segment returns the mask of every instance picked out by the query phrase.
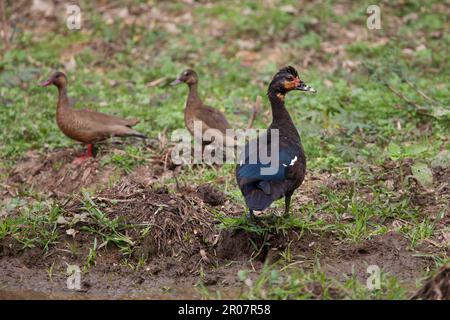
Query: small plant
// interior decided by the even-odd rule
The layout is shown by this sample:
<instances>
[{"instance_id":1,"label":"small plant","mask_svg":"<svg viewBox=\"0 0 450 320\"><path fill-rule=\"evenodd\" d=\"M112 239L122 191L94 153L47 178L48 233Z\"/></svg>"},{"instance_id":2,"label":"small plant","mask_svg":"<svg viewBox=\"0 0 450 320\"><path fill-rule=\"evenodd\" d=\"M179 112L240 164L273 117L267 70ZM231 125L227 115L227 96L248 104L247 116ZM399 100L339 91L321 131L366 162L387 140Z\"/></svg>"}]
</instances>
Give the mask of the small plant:
<instances>
[{"instance_id":1,"label":"small plant","mask_svg":"<svg viewBox=\"0 0 450 320\"><path fill-rule=\"evenodd\" d=\"M94 238L93 244L91 248L89 248L89 252L84 266L84 272L88 272L91 266L94 266L96 262L97 252L97 238Z\"/></svg>"},{"instance_id":2,"label":"small plant","mask_svg":"<svg viewBox=\"0 0 450 320\"><path fill-rule=\"evenodd\" d=\"M132 251L132 247L135 243L127 236L120 232L126 229L130 226L120 224L117 218L111 220L99 209L87 192L84 192L84 205L83 210L88 213L92 220L92 224L82 227L82 230L101 236L103 241L99 248L106 246L110 242L115 244L125 255L130 255Z\"/></svg>"}]
</instances>

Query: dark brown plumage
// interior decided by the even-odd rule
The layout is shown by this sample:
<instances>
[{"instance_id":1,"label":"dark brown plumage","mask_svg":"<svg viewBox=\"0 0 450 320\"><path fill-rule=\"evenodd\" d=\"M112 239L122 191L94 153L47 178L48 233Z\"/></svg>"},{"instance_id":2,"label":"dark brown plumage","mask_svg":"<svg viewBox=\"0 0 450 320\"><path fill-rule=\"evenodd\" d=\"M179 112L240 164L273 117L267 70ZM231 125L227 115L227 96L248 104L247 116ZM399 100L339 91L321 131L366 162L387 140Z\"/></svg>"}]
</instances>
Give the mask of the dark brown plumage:
<instances>
[{"instance_id":1,"label":"dark brown plumage","mask_svg":"<svg viewBox=\"0 0 450 320\"><path fill-rule=\"evenodd\" d=\"M58 89L59 94L58 98L56 116L57 124L61 131L67 136L75 140L88 145L88 152L84 154L79 158L75 159L75 162L79 162L88 157L92 156L92 144L102 141L112 136L124 137L129 136L133 136L145 138L145 136L132 128L130 128L140 122L138 119L126 119L86 109L76 109L71 107L67 93L67 78L63 72L56 72L46 81L40 84L40 86L47 86L51 84L55 85Z\"/></svg>"}]
</instances>

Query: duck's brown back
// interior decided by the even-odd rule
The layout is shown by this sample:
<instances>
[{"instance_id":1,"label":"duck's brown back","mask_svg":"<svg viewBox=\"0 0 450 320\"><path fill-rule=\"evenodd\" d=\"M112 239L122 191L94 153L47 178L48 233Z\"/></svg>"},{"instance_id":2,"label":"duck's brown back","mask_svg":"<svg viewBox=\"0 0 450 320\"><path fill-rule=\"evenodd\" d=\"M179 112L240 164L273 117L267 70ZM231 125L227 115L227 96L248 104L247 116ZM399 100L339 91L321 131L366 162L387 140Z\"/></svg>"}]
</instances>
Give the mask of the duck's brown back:
<instances>
[{"instance_id":1,"label":"duck's brown back","mask_svg":"<svg viewBox=\"0 0 450 320\"><path fill-rule=\"evenodd\" d=\"M216 129L224 134L226 133L226 129L230 129L231 127L229 123L223 113L218 110L205 106L200 107L192 108L187 107L185 110L185 124L189 131L193 134L194 130L194 121L198 121L202 122L202 131L204 132L209 129Z\"/></svg>"},{"instance_id":2,"label":"duck's brown back","mask_svg":"<svg viewBox=\"0 0 450 320\"><path fill-rule=\"evenodd\" d=\"M64 134L73 139L85 143L92 143L104 140L112 136L120 136L133 135L137 132L130 128L140 121L136 119L126 119L89 110L85 109L61 108L57 110L57 123L59 127Z\"/></svg>"}]
</instances>

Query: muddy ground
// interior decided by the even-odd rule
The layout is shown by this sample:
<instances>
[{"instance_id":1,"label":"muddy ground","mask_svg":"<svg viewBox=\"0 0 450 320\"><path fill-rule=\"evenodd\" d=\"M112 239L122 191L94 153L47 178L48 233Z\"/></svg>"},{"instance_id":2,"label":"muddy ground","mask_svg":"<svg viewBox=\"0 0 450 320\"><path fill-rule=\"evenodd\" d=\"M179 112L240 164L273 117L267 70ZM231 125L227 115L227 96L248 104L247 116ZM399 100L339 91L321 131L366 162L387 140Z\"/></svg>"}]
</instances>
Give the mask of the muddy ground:
<instances>
[{"instance_id":1,"label":"muddy ground","mask_svg":"<svg viewBox=\"0 0 450 320\"><path fill-rule=\"evenodd\" d=\"M313 232L293 229L282 233L273 231L249 232L242 229L228 230L221 229L221 217L239 217L245 211L241 203L235 203L213 184L187 185L172 181L184 169L166 163L160 158L138 166L128 175L108 165L101 165L102 154L77 167L70 163L75 154L72 150L64 149L46 155L30 152L11 171L2 191L3 201L30 189L34 191L33 197L41 193L51 195L64 212L54 227L60 236L56 243L47 248L37 247L25 249L22 243L11 237L4 238L0 245L0 297L5 298L182 298L200 298L200 293L194 286L202 284L211 291L218 290L232 298L238 296L242 286L237 276L239 270L253 270L253 277L262 269L265 262L274 263L281 258L281 253L289 246L294 264L308 271L318 258L322 269L329 276L343 281L353 274L364 283L367 278L367 266L374 264L387 271L414 292L417 278L434 265L429 257L436 249L433 243L426 243L412 250L409 241L394 226L390 232L359 244L343 245L338 236L332 232ZM310 172L293 205L298 208L310 201L319 204L324 201L319 188L324 185L343 189L351 187L351 182L338 179L332 175ZM80 291L67 290L67 265L78 265L83 271ZM435 170L436 184L444 194L449 171ZM423 200L431 209L437 198L433 195ZM395 189L395 170L383 177L391 181ZM95 240L97 244L94 262L88 263ZM321 290L316 288L312 291L320 298ZM6 215L18 214L13 210Z\"/></svg>"}]
</instances>

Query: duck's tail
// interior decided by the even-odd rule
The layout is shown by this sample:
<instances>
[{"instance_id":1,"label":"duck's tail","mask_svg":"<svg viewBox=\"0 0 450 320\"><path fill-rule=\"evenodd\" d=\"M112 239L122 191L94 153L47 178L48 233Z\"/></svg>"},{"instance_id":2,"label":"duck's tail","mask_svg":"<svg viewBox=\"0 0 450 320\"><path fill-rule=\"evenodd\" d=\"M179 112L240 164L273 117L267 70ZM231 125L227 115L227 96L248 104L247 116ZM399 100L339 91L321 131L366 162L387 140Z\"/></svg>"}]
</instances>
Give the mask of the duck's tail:
<instances>
[{"instance_id":1,"label":"duck's tail","mask_svg":"<svg viewBox=\"0 0 450 320\"><path fill-rule=\"evenodd\" d=\"M242 191L247 205L249 209L259 211L263 211L271 205L274 200L270 193L271 192L267 193L263 190L256 184L249 184L244 187Z\"/></svg>"},{"instance_id":2,"label":"duck's tail","mask_svg":"<svg viewBox=\"0 0 450 320\"><path fill-rule=\"evenodd\" d=\"M271 196L270 195L266 195L263 191L258 189L254 189L245 197L246 203L249 209L257 211L262 211L266 209L272 204L273 200Z\"/></svg>"},{"instance_id":3,"label":"duck's tail","mask_svg":"<svg viewBox=\"0 0 450 320\"><path fill-rule=\"evenodd\" d=\"M147 139L148 137L145 135L137 131L134 132L136 133L131 134L131 136L136 137L143 139Z\"/></svg>"},{"instance_id":4,"label":"duck's tail","mask_svg":"<svg viewBox=\"0 0 450 320\"><path fill-rule=\"evenodd\" d=\"M122 137L129 137L131 136L140 138L145 139L149 138L148 137L141 133L127 126L116 126L112 131L112 135Z\"/></svg>"}]
</instances>

